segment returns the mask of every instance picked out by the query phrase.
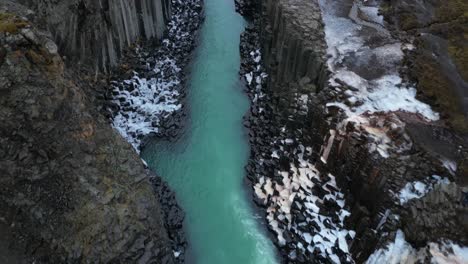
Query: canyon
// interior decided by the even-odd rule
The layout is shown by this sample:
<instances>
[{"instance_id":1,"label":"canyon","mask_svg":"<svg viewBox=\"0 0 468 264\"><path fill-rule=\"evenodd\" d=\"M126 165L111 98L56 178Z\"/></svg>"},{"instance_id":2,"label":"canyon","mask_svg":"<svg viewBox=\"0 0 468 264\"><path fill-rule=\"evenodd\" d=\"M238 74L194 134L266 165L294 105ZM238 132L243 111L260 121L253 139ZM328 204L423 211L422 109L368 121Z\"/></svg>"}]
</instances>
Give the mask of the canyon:
<instances>
[{"instance_id":1,"label":"canyon","mask_svg":"<svg viewBox=\"0 0 468 264\"><path fill-rule=\"evenodd\" d=\"M466 244L466 169L466 135L456 119L460 116L466 125L466 111L451 111L439 104L437 114L426 102L449 100L463 109L463 101L449 95L465 91L463 82L456 76L463 75L463 67L443 70L462 58L448 56L441 46L428 43L430 39L445 37L432 27L410 29L398 28L401 18L392 14L393 10L416 12L415 7L401 1L265 1L255 4L238 1L238 6L249 9L246 14L258 13L254 18L257 25L250 33L258 37L247 36L244 55L247 66L241 74L248 84L253 104L248 122L251 132L252 151L247 174L254 186L256 203L266 209L266 217L282 256L290 263L331 262L340 263L406 263L438 261L465 261L463 255L456 250ZM426 72L419 69L426 66L418 56L432 52L440 56L427 61L427 65L439 63L433 80L448 79L444 96L421 92L416 95L415 82L423 92L431 84ZM466 17L462 16L442 25L466 32ZM425 9L442 8L443 3L435 3L430 7L420 3ZM437 21L438 12L434 12L433 20ZM426 44L421 44L421 38L427 39ZM420 33L413 39L414 31Z\"/></svg>"},{"instance_id":2,"label":"canyon","mask_svg":"<svg viewBox=\"0 0 468 264\"><path fill-rule=\"evenodd\" d=\"M468 6L464 1L348 0L47 0L0 0L0 201L0 263L418 263L464 263L468 261L468 153L467 62Z\"/></svg>"}]
</instances>

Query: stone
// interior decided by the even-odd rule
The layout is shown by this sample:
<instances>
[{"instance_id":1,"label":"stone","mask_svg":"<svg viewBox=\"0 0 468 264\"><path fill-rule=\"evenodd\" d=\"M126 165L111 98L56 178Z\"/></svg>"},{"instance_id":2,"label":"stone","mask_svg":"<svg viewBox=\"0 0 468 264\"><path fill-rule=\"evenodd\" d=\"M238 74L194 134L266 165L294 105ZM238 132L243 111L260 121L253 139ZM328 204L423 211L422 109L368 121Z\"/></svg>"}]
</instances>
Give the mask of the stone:
<instances>
[{"instance_id":1,"label":"stone","mask_svg":"<svg viewBox=\"0 0 468 264\"><path fill-rule=\"evenodd\" d=\"M58 34L52 34L37 27L35 14L48 14L48 22L61 21L61 25L67 25L62 19L73 19L76 14L57 17L56 11L75 12L75 8L68 7L76 1L20 1L32 4L43 12L28 12L31 18L26 29L7 38L1 33L2 45L0 52L0 81L9 84L1 87L0 106L0 119L2 126L0 133L0 167L2 171L2 181L0 185L0 210L2 214L0 229L2 240L0 244L0 260L18 255L20 260L12 263L75 263L87 258L97 262L111 262L118 258L121 262L133 263L144 254L146 262L160 262L175 263L171 242L160 202L156 196L142 161L131 146L121 137L99 113L89 88L90 83L82 80L78 67L66 67L61 57L64 51L56 47L72 47L71 35L59 36L74 27L50 27ZM0 0L0 10L24 13L27 8L16 3L17 1ZM64 37L59 41L71 41L66 45L56 45L51 36ZM98 51L77 45L92 54L93 59L99 57ZM174 212L173 221L180 221L180 214ZM105 107L118 108L112 102ZM94 23L91 19L83 23Z\"/></svg>"}]
</instances>

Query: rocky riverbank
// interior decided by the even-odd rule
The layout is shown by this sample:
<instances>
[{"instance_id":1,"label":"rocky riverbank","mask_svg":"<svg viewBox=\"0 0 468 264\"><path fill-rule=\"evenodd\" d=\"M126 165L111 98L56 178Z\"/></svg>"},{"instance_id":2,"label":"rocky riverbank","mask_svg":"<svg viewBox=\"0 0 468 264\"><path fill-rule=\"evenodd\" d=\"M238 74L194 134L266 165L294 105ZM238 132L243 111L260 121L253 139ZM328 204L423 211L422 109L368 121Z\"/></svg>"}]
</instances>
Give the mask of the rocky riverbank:
<instances>
[{"instance_id":1,"label":"rocky riverbank","mask_svg":"<svg viewBox=\"0 0 468 264\"><path fill-rule=\"evenodd\" d=\"M402 256L400 261L423 260L462 260L467 230L462 228L467 211L465 200L466 188L461 183L467 175L457 169L456 164L463 165L463 146L467 145L452 131L439 122L430 122L440 117L431 108L416 98L416 91L407 80L402 63L404 55L401 46L407 45L404 37L388 29L379 12L379 1L343 1L337 4L326 1L284 1L263 1L252 25L241 38L242 63L241 76L246 82L248 94L252 101L251 111L245 122L250 131L251 155L247 171L255 193L254 199L259 206L266 209L266 217L284 260L289 263L358 262L381 263L387 261L392 250ZM250 15L253 4L240 1L238 7L246 6ZM439 259L438 253L446 255Z\"/></svg>"},{"instance_id":2,"label":"rocky riverbank","mask_svg":"<svg viewBox=\"0 0 468 264\"><path fill-rule=\"evenodd\" d=\"M138 152L143 149L146 141L153 137L170 140L176 137L183 128L186 115L184 108L185 101L186 73L192 57L191 55L197 43L198 33L204 18L202 0L193 0L189 1L173 0L171 7L172 15L168 25L168 31L162 40L160 45L155 48L151 43L143 44L136 48L128 51L119 69L114 72L111 87L103 97L111 99L105 102L106 106L104 110L105 115L111 119L113 126ZM165 225L172 243L174 253L179 263L184 262L187 243L183 229L184 213L177 202L176 195L160 177L152 176L152 182L160 202L165 220Z\"/></svg>"},{"instance_id":3,"label":"rocky riverbank","mask_svg":"<svg viewBox=\"0 0 468 264\"><path fill-rule=\"evenodd\" d=\"M1 263L73 263L91 260L99 262L149 262L174 263L174 255L164 222L161 208L141 161L131 146L120 137L97 111L78 82L73 70L66 67L49 32L38 29L24 14L34 14L31 10L12 2L1 1L0 38L1 43L0 60L1 73L0 98L0 169L1 173L0 210L0 231L2 238L0 253Z\"/></svg>"},{"instance_id":4,"label":"rocky riverbank","mask_svg":"<svg viewBox=\"0 0 468 264\"><path fill-rule=\"evenodd\" d=\"M250 113L246 116L244 124L249 130L251 153L246 169L254 190L254 199L257 205L265 209L267 222L274 236L274 241L279 249L284 261L290 263L307 263L311 261L322 262L330 261L348 263L352 262L347 245L354 237L355 232L344 228L344 218L349 215L349 208L346 208L343 193L339 190L334 175L321 174L312 162L312 149L303 142L301 125L305 120L308 111L307 106L308 94L294 90L294 101L290 102L286 109L279 108L277 103L282 99L268 92L267 81L268 75L262 65L262 59L260 37L260 21L257 18L241 37L242 66L240 74L246 83L246 91L252 102Z\"/></svg>"},{"instance_id":5,"label":"rocky riverbank","mask_svg":"<svg viewBox=\"0 0 468 264\"><path fill-rule=\"evenodd\" d=\"M175 195L161 179L146 169L135 151L116 133L102 115L113 120L114 126L120 132L129 130L117 124L128 123L145 128L138 117L147 114L159 136L175 135L156 127L176 128L170 122L177 124L184 112L171 113L161 104L170 105L175 97L180 105L185 80L184 71L196 42L196 32L203 20L202 1L156 1L148 6L145 0L130 4L105 2L103 6L97 6L91 1L62 1L58 7L45 2L2 0L0 4L0 39L3 44L0 55L2 101L0 115L4 124L1 128L0 169L3 173L1 198L0 233L4 239L0 245L0 262L72 263L91 259L102 262L122 261L130 263L136 262L183 263L186 242L182 227L184 215L177 203ZM108 75L97 73L101 70L108 72L122 57L121 66L114 73L113 88L108 90ZM147 133L137 132L126 138L138 150L137 145ZM146 109L144 100L152 104L165 110ZM139 38L140 48L126 49ZM107 41L92 38L94 33L107 37ZM59 23L62 16L68 17L67 23ZM32 10L17 3L25 2ZM94 49L85 49L92 42ZM164 36L166 24L170 27ZM47 30L53 28L53 35Z\"/></svg>"},{"instance_id":6,"label":"rocky riverbank","mask_svg":"<svg viewBox=\"0 0 468 264\"><path fill-rule=\"evenodd\" d=\"M172 4L172 18L168 25L169 29L166 36L162 39L161 44L156 50L151 46L142 47L128 57L129 64L125 64L115 75L111 89L105 97L112 98L112 102L108 104L108 110L114 126L138 151L145 145L141 143L148 135L167 138L175 138L182 127L183 118L185 115L183 101L185 97L186 69L190 62L192 52L196 45L198 32L203 21L203 1L199 0L182 1L174 0Z\"/></svg>"}]
</instances>

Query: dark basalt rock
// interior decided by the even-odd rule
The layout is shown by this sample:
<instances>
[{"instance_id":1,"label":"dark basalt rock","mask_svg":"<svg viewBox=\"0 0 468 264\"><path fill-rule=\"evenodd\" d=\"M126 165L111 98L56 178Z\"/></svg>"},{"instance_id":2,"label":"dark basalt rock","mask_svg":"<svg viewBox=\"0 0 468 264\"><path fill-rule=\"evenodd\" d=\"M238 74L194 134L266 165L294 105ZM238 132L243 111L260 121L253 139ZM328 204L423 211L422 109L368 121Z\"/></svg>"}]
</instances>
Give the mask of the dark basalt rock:
<instances>
[{"instance_id":1,"label":"dark basalt rock","mask_svg":"<svg viewBox=\"0 0 468 264\"><path fill-rule=\"evenodd\" d=\"M466 14L468 7L467 1L451 0L418 1L396 0L387 2L384 14L387 21L402 35L413 36L416 49L408 52L406 62L409 69L409 78L418 83L418 87L421 92L420 98L434 105L443 115L453 129L458 132L468 134L468 55L467 48L468 18Z\"/></svg>"},{"instance_id":2,"label":"dark basalt rock","mask_svg":"<svg viewBox=\"0 0 468 264\"><path fill-rule=\"evenodd\" d=\"M351 216L346 220L346 227L356 231L356 238L346 237L356 262L364 262L372 252L390 242L397 229L402 229L410 243L416 248L441 239L449 239L466 246L466 232L467 206L463 202L466 192L467 177L466 138L459 134L462 129L454 129L438 124L425 124L404 113L397 113L406 126L389 132L394 142L404 142L403 134L407 133L411 138L412 145L409 150L393 154L387 159L369 153L367 143L372 141L366 135L353 133L336 138L326 164L320 162L321 149L327 141L330 129L334 129L342 116L337 109L325 108L326 103L340 99L335 91L327 87L327 77L324 34L320 19L320 11L305 14L299 6L312 5L317 1L262 1L262 8L256 10L258 20L254 20L241 37L241 77L245 80L245 74L257 71L250 52L261 46L262 64L268 74L268 82L264 90L268 99L268 104L263 106L266 111L260 113L258 104L254 103L247 121L252 149L247 171L249 179L256 185L261 175L265 175L273 181L280 182L282 177L275 174L276 170L288 171L290 162L294 160L291 152L299 141L312 147L311 160L317 161L316 165L323 176L321 180L313 179L316 186L313 195L324 197L329 191L336 192L336 188L326 183L328 172L335 176L339 187L345 194L346 205L350 207ZM441 188L434 189L423 198L401 206L395 200L395 195L409 182L423 180L432 175L438 175L457 182ZM287 247L278 246L285 263L328 263L318 251L313 254L301 254L299 250L291 250L291 240L300 239L288 233ZM326 199L320 206L320 212L330 216L332 222L336 222L337 203ZM305 112L292 103L297 91L311 91ZM457 172L453 174L441 165L440 157L447 157L459 163ZM281 153L277 144L271 141L279 135L283 138L297 139L291 146L286 145ZM304 221L304 212L292 204L293 221L300 222ZM342 262L346 261L345 254L336 245L332 249ZM247 93L251 100L255 100L255 86L247 84ZM301 227L302 232L320 231L320 225L309 227ZM451 64L463 69L463 57L456 57L457 61ZM277 151L281 162L270 162L273 151ZM458 51L461 43L458 38L449 41ZM457 16L453 23L464 22L464 16ZM406 12L393 12L392 16L404 16ZM416 43L415 55L424 46ZM355 129L349 123L345 131L350 132ZM245 6L245 1L237 1L238 8ZM392 31L404 39L404 32ZM434 52L447 59L447 53ZM427 5L438 4L444 4L440 1L433 1ZM388 1L392 5L407 1ZM287 128L287 135L281 132L282 126ZM447 70L436 68L435 70L447 74ZM451 77L464 74L452 72ZM307 80L302 76L306 68ZM409 63L413 55L407 54ZM251 11L248 7L240 13ZM311 19L318 23L304 22ZM428 84L437 86L438 81ZM415 4L406 6L415 9ZM430 55L431 50L422 50ZM316 88L309 88L311 82ZM446 97L435 95L437 99ZM326 222L326 226L331 226L331 222ZM434 75L432 71L425 75ZM444 93L445 88L437 92ZM395 215L401 215L400 221ZM439 38L443 31L438 31ZM275 236L272 241L278 242ZM347 89L355 90L354 86Z\"/></svg>"},{"instance_id":3,"label":"dark basalt rock","mask_svg":"<svg viewBox=\"0 0 468 264\"><path fill-rule=\"evenodd\" d=\"M260 1L256 0L235 0L235 3L236 11L245 17L249 19L253 19L257 16L258 16L260 8Z\"/></svg>"},{"instance_id":4,"label":"dark basalt rock","mask_svg":"<svg viewBox=\"0 0 468 264\"><path fill-rule=\"evenodd\" d=\"M44 0L16 0L30 8L38 14L36 24L44 29L50 30L59 48L61 55L67 56L67 63L74 64L80 63L84 68L91 67L97 70L110 71L112 67L117 66L124 50L140 39L154 40L156 42L161 38L166 30L166 24L171 16L171 0L149 0L119 1L105 0L101 1L87 0L66 0L62 1Z\"/></svg>"},{"instance_id":5,"label":"dark basalt rock","mask_svg":"<svg viewBox=\"0 0 468 264\"><path fill-rule=\"evenodd\" d=\"M80 86L76 83L71 69L66 68L49 33L36 29L31 22L20 16L13 15L19 21L24 21L25 26L16 33L0 31L0 42L5 51L4 62L0 67L0 78L11 84L0 87L0 171L2 176L0 180L0 231L2 238L0 245L0 259L17 256L19 260L30 263L73 263L89 260L100 262L143 262L174 263L174 257L160 205L156 198L147 173L139 157L130 145L121 138L97 112Z\"/></svg>"},{"instance_id":6,"label":"dark basalt rock","mask_svg":"<svg viewBox=\"0 0 468 264\"><path fill-rule=\"evenodd\" d=\"M186 68L192 56L192 52L196 45L198 32L204 19L203 7L203 1L199 0L181 1L173 0L171 8L173 14L169 29L162 42L156 48L152 43L144 42L139 42L138 48L125 51L121 66L112 73L112 88L110 93L115 92L115 95L109 94L109 98L121 105L129 105L120 112L116 112L111 109L102 109L105 115L113 119L119 114L130 116L136 113L141 113L144 120L152 125L147 127L151 132L145 134L141 131L137 133L129 132L126 138L131 142L135 137L144 140L137 147L142 150L151 137L164 138L170 140L176 138L182 130L186 114L185 104L186 90ZM150 105L175 100L180 104L181 108L170 113L164 112L160 114L147 113L143 111L124 93L118 94L123 89L131 91L133 95L141 95L137 89L140 84L137 80L131 78L135 76L145 79L153 84L148 83L148 88L155 83L178 83L169 85L161 97L157 92L150 98L142 100ZM140 65L135 70L132 65ZM119 128L125 130L125 126Z\"/></svg>"},{"instance_id":7,"label":"dark basalt rock","mask_svg":"<svg viewBox=\"0 0 468 264\"><path fill-rule=\"evenodd\" d=\"M0 120L6 121L0 128L0 171L3 175L0 197L0 234L0 262L73 263L91 259L98 262L153 263L182 263L187 242L182 228L184 213L178 205L174 194L162 180L145 169L137 154L107 123L120 108L134 111L133 102L117 99L121 104L111 101L119 92L110 90L108 75L96 75L93 81L89 74L98 69L108 70L127 52L119 78L129 79L134 74L128 69L137 69L152 78L146 63L155 63L153 54L144 51L134 56L125 48L138 38L157 39L163 35L171 8L170 1L135 1L122 8L124 2L104 1L100 7L94 1L34 1L22 0L16 1L0 0ZM195 46L195 37L190 35L188 43L180 43L174 47L177 61L184 65L188 62L188 55ZM180 127L182 114L165 119L163 136L172 136ZM204 17L191 17L183 25L196 31ZM15 18L14 30L4 31L3 18ZM166 49L155 49L153 43L139 42L153 52L165 53ZM121 91L139 92L134 85L117 87ZM15 2L23 2L34 8L34 12ZM94 39L94 35L107 38L111 42ZM202 5L195 5L198 14L202 13ZM126 26L118 22L127 15ZM58 47L52 40L52 35L59 41ZM53 35L46 31L50 27L54 30ZM78 13L80 21L72 20ZM63 24L63 17L71 20ZM66 66L59 54L68 62ZM99 115L98 111L104 114L105 119ZM84 48L91 43L93 48ZM168 75L167 69L162 70Z\"/></svg>"}]
</instances>

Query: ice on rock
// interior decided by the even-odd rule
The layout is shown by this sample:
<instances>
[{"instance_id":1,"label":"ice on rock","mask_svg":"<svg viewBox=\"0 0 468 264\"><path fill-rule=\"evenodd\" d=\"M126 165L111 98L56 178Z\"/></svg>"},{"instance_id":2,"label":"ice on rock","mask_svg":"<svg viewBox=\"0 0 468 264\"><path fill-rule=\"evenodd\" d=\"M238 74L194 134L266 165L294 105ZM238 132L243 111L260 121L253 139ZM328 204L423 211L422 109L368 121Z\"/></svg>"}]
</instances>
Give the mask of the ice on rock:
<instances>
[{"instance_id":1,"label":"ice on rock","mask_svg":"<svg viewBox=\"0 0 468 264\"><path fill-rule=\"evenodd\" d=\"M270 179L267 179L265 186L264 184L264 188L265 190L267 195L273 195L274 191L273 186L272 188L272 183Z\"/></svg>"},{"instance_id":2,"label":"ice on rock","mask_svg":"<svg viewBox=\"0 0 468 264\"><path fill-rule=\"evenodd\" d=\"M314 213L318 214L320 210L319 206L318 208L314 203L305 202L307 203L304 203L305 207L309 209Z\"/></svg>"},{"instance_id":3,"label":"ice on rock","mask_svg":"<svg viewBox=\"0 0 468 264\"><path fill-rule=\"evenodd\" d=\"M178 0L173 0L172 16L168 24L168 33L166 38L162 40L162 47L160 52L156 52L152 59L156 59L152 70L149 63L146 63L147 70L152 72L157 76L149 79L141 77L139 73L135 72L132 78L118 82L112 82L111 87L114 95L113 102L119 106L119 110L112 119L112 126L138 151L143 138L149 134L154 133L159 133L161 122L182 108L179 99L179 91L181 87L181 69L178 65L181 63L175 53L186 48L192 44L193 40L191 36L193 29L193 24L186 21L191 20L197 22L198 14L199 0L189 0L182 2ZM135 49L139 54L139 48Z\"/></svg>"},{"instance_id":4,"label":"ice on rock","mask_svg":"<svg viewBox=\"0 0 468 264\"><path fill-rule=\"evenodd\" d=\"M368 264L378 264L382 263L397 264L425 263L428 258L431 263L437 264L460 263L468 263L468 247L462 247L450 241L444 241L436 243L433 242L429 243L424 247L417 249L413 248L405 239L403 231L398 230L395 237L395 240L384 248L378 249L370 256L366 262Z\"/></svg>"},{"instance_id":5,"label":"ice on rock","mask_svg":"<svg viewBox=\"0 0 468 264\"><path fill-rule=\"evenodd\" d=\"M310 233L303 233L302 235L304 239L306 242L306 243L311 244L312 240L312 237Z\"/></svg>"},{"instance_id":6,"label":"ice on rock","mask_svg":"<svg viewBox=\"0 0 468 264\"><path fill-rule=\"evenodd\" d=\"M151 133L158 133L158 128L153 125L160 123L162 119L166 118L172 113L180 109L181 105L177 102L179 94L175 87L180 84L180 80L172 80L164 81L156 79L152 79L140 78L136 73L133 78L124 82L127 84L137 87L134 91L130 92L126 90L120 90L116 85L113 91L119 94L115 96L115 103L120 104L120 100L131 103L131 108L127 108L121 107L119 111L114 118L113 123L114 128L132 144L137 151L142 137ZM161 61L162 65L167 63L172 64L172 61ZM171 68L175 71L179 68Z\"/></svg>"},{"instance_id":7,"label":"ice on rock","mask_svg":"<svg viewBox=\"0 0 468 264\"><path fill-rule=\"evenodd\" d=\"M261 56L259 55L253 60L258 63L259 61L260 63L261 57Z\"/></svg>"},{"instance_id":8,"label":"ice on rock","mask_svg":"<svg viewBox=\"0 0 468 264\"><path fill-rule=\"evenodd\" d=\"M245 75L246 80L249 85L252 83L253 77L253 73L251 72L246 74Z\"/></svg>"},{"instance_id":9,"label":"ice on rock","mask_svg":"<svg viewBox=\"0 0 468 264\"><path fill-rule=\"evenodd\" d=\"M400 77L396 75L387 75L374 81L370 82L370 87L373 87L373 92L368 92L364 94L357 94L354 96L363 100L364 104L356 109L356 113L360 114L368 112L371 113L383 111L383 112L402 111L422 114L428 120L439 120L439 114L432 111L430 106L416 99L416 88L404 86Z\"/></svg>"},{"instance_id":10,"label":"ice on rock","mask_svg":"<svg viewBox=\"0 0 468 264\"><path fill-rule=\"evenodd\" d=\"M404 188L400 191L398 196L400 204L402 205L406 203L410 200L420 198L424 196L433 189L435 185L440 184L448 184L451 182L446 178L442 178L436 175L431 176L433 177L427 179L423 182L418 181L407 183Z\"/></svg>"},{"instance_id":11,"label":"ice on rock","mask_svg":"<svg viewBox=\"0 0 468 264\"><path fill-rule=\"evenodd\" d=\"M327 142L326 146L325 146L321 157L321 161L326 164L327 163L328 157L330 153L335 138L336 132L335 130L330 130L329 133L330 135Z\"/></svg>"},{"instance_id":12,"label":"ice on rock","mask_svg":"<svg viewBox=\"0 0 468 264\"><path fill-rule=\"evenodd\" d=\"M340 192L333 175L322 175L311 162L312 156L312 147L304 145L286 126L279 128L279 133L271 143L271 150L261 151L256 157L257 164L263 167L265 175L255 174L256 180L254 191L258 201L266 205L266 219L269 227L275 235L277 245L286 250L286 254L292 258L296 258L300 254L318 253L329 261L336 261L349 263L353 262L347 246L343 245L348 241L339 238L353 237L354 232L344 229L344 219L350 214L345 209L344 195ZM271 111L263 104L271 98L264 92L262 83L267 76L262 70L260 50L256 49L248 53L250 62L257 64L253 69L242 76L248 82L249 95L253 100L253 106L266 112ZM292 103L296 105L300 115L307 114L310 94L296 93ZM319 197L316 192L320 189L327 194L326 199L331 199L339 205L340 209L325 210L324 200ZM285 247L286 243L285 237L303 238L287 242L296 244ZM355 47L360 47L362 43L356 38ZM353 46L348 46L344 48L352 50ZM321 211L326 211L326 215L320 215Z\"/></svg>"},{"instance_id":13,"label":"ice on rock","mask_svg":"<svg viewBox=\"0 0 468 264\"><path fill-rule=\"evenodd\" d=\"M332 255L331 253L330 258L333 262L334 263L341 263L341 262L337 255L333 254Z\"/></svg>"},{"instance_id":14,"label":"ice on rock","mask_svg":"<svg viewBox=\"0 0 468 264\"><path fill-rule=\"evenodd\" d=\"M363 2L356 3L366 22L359 19L354 20L340 15L339 7L331 0L319 0L320 6L322 10L325 27L325 38L328 45L327 52L329 56L327 64L331 72L329 83L337 91L345 95L343 100L356 107L351 108L340 101L327 105L340 108L344 111L347 117L344 123L359 120L358 124L369 126L370 122L366 120L379 113L387 113L399 111L413 113L428 121L434 121L439 119L439 114L433 111L430 106L416 99L416 89L410 85L403 82L399 72L404 55L403 51L408 45L400 43L391 37L383 26L383 17L378 14L378 7L368 6ZM379 33L384 40L382 45L374 47L364 45L367 32L364 28L369 27L376 29L381 29ZM389 157L389 150L395 147L390 141L369 146L371 152L377 151L384 158ZM363 64L381 70L366 74L354 69ZM389 138L379 135L379 139L391 141ZM326 156L321 159L326 162Z\"/></svg>"},{"instance_id":15,"label":"ice on rock","mask_svg":"<svg viewBox=\"0 0 468 264\"><path fill-rule=\"evenodd\" d=\"M325 182L322 181L318 170L309 161L305 150L309 149L298 143L298 147L291 152L297 154L294 156L297 163L290 163L290 171L278 171L282 179L281 182L275 182L275 188L278 192L276 195L270 191L267 191L269 195L265 195L263 192L256 196L261 199L266 199L267 208L267 217L270 227L278 236L278 242L281 246L285 241L283 236L284 232L292 232L303 238L307 246L296 244L298 249L305 248L312 253L316 249L323 256L331 260L334 253L331 249L337 245L342 252L346 255L350 263L352 261L345 237L349 234L351 237L351 231L344 229L344 220L350 213L344 209L334 212L338 216L339 222L335 222L331 217L320 214L320 206L323 206L323 200L314 195L313 189L315 185L312 180L314 178L321 183L320 187L329 192L324 198L334 200L342 209L345 204L342 193L335 191L339 189L333 175L328 175L329 180ZM306 221L300 223L294 222L292 207L293 203L296 208L299 208L304 215ZM262 176L254 188L256 193L259 188L269 189L268 176L265 184ZM315 234L308 232L303 232L298 229L299 226L309 226ZM287 226L281 227L278 225L278 221L286 221ZM285 145L292 141L286 139L277 141ZM316 230L314 226L319 226ZM316 224L312 225L313 220Z\"/></svg>"},{"instance_id":16,"label":"ice on rock","mask_svg":"<svg viewBox=\"0 0 468 264\"><path fill-rule=\"evenodd\" d=\"M457 170L457 165L455 161L447 159L442 159L441 161L444 167L454 176Z\"/></svg>"},{"instance_id":17,"label":"ice on rock","mask_svg":"<svg viewBox=\"0 0 468 264\"><path fill-rule=\"evenodd\" d=\"M273 158L279 159L279 155L278 155L277 151L273 151L273 153L271 155L272 159Z\"/></svg>"}]
</instances>

